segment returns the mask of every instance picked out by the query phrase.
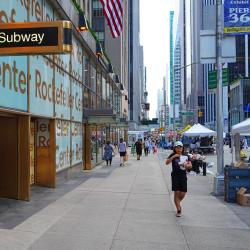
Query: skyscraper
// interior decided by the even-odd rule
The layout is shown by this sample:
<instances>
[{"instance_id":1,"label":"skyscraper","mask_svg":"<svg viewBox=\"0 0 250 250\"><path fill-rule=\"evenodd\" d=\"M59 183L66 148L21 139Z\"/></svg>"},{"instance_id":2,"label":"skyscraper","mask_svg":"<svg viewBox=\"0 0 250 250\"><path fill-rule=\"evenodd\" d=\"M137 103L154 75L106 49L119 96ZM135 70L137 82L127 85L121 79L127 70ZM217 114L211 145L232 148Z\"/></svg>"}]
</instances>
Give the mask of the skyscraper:
<instances>
[{"instance_id":1,"label":"skyscraper","mask_svg":"<svg viewBox=\"0 0 250 250\"><path fill-rule=\"evenodd\" d=\"M170 11L170 32L169 36L170 40L170 60L169 65L170 71L170 104L172 105L174 101L173 98L174 93L173 84L173 61L174 57L173 52L173 35L174 31L173 29L174 15L174 11Z\"/></svg>"},{"instance_id":2,"label":"skyscraper","mask_svg":"<svg viewBox=\"0 0 250 250\"><path fill-rule=\"evenodd\" d=\"M139 72L144 69L143 55L142 47L140 47L140 42L139 38L140 30L140 15L139 11L140 9L139 0L130 0L129 3L129 67L128 65L129 71L129 128L132 130L137 129L141 119L142 105L142 99L143 93L142 89L144 78L141 77Z\"/></svg>"}]
</instances>

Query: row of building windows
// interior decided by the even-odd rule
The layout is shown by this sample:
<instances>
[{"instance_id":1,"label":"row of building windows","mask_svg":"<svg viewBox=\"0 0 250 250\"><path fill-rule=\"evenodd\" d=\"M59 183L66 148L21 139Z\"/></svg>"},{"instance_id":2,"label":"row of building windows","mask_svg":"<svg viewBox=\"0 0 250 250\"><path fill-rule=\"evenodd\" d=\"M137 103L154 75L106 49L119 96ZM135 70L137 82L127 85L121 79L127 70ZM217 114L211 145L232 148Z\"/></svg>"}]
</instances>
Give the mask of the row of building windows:
<instances>
[{"instance_id":1,"label":"row of building windows","mask_svg":"<svg viewBox=\"0 0 250 250\"><path fill-rule=\"evenodd\" d=\"M104 72L97 68L97 65L90 61L86 55L84 58L84 66L83 64L84 72L84 81L86 84L84 91L83 101L84 103L84 107L91 108L114 108L120 114L120 102L119 100L120 96L120 92L119 88L115 84L115 83L107 78L106 77Z\"/></svg>"}]
</instances>

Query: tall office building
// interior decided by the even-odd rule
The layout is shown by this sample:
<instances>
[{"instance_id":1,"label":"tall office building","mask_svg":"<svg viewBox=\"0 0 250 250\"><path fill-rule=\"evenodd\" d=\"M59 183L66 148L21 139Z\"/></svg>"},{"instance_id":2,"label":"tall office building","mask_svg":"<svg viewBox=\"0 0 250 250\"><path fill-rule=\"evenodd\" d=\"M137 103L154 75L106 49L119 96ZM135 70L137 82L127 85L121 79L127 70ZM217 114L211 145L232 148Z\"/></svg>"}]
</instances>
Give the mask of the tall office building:
<instances>
[{"instance_id":1,"label":"tall office building","mask_svg":"<svg viewBox=\"0 0 250 250\"><path fill-rule=\"evenodd\" d=\"M216 64L203 64L203 73L204 95L204 100L200 100L204 102L204 121L207 127L212 128L210 129L216 130L216 88L212 87L209 81L209 75L216 70ZM216 30L216 0L211 1L207 1L203 0L202 3L202 30ZM228 133L228 121L229 117L228 110L228 86L223 86L223 101L224 105L223 106L224 131ZM224 64L224 69L228 68L228 64Z\"/></svg>"},{"instance_id":2,"label":"tall office building","mask_svg":"<svg viewBox=\"0 0 250 250\"><path fill-rule=\"evenodd\" d=\"M117 38L114 39L111 34L110 29L107 24L107 22L104 16L104 13L102 5L99 0L92 0L92 20L93 28L103 48L108 55L111 61L115 74L118 74L119 82L123 96L121 106L121 114L123 118L128 119L128 66L127 68L128 62L128 4L127 0L123 0L123 29L121 35Z\"/></svg>"},{"instance_id":3,"label":"tall office building","mask_svg":"<svg viewBox=\"0 0 250 250\"><path fill-rule=\"evenodd\" d=\"M160 124L162 124L162 106L164 102L163 101L163 89L158 89L157 92L157 105L156 116L158 119Z\"/></svg>"},{"instance_id":4,"label":"tall office building","mask_svg":"<svg viewBox=\"0 0 250 250\"><path fill-rule=\"evenodd\" d=\"M182 125L185 125L189 123L193 124L198 122L198 112L203 108L198 106L198 100L203 98L202 71L202 66L198 64L200 55L199 52L200 46L199 37L201 26L201 5L200 1L184 0L180 0L179 7L178 28L176 32L175 52L174 56L175 56L174 62L183 69L176 71L177 83L176 81L177 87L177 100L180 100L180 106L182 117ZM178 96L179 91L181 96Z\"/></svg>"},{"instance_id":5,"label":"tall office building","mask_svg":"<svg viewBox=\"0 0 250 250\"><path fill-rule=\"evenodd\" d=\"M173 81L174 85L173 90L173 95L175 106L175 121L176 127L178 127L182 126L181 123L180 116L179 112L181 108L181 70L177 70L181 68L181 43L179 30L177 30L176 37L174 44L174 55L173 64L174 64Z\"/></svg>"},{"instance_id":6,"label":"tall office building","mask_svg":"<svg viewBox=\"0 0 250 250\"><path fill-rule=\"evenodd\" d=\"M170 104L172 105L174 101L173 98L174 93L173 86L173 67L174 63L173 62L174 58L173 51L173 42L174 30L173 26L174 18L174 11L170 11L170 17L169 15L170 21L170 31L169 35L170 43L170 60L169 64L170 72L169 70L170 76Z\"/></svg>"},{"instance_id":7,"label":"tall office building","mask_svg":"<svg viewBox=\"0 0 250 250\"><path fill-rule=\"evenodd\" d=\"M140 42L139 38L140 30L140 9L139 0L129 0L129 66L128 64L129 72L129 129L133 130L137 129L141 119L142 105L141 99L143 95L142 88L143 82L142 84L143 79L140 76L140 68L143 64L142 50L140 47Z\"/></svg>"}]
</instances>

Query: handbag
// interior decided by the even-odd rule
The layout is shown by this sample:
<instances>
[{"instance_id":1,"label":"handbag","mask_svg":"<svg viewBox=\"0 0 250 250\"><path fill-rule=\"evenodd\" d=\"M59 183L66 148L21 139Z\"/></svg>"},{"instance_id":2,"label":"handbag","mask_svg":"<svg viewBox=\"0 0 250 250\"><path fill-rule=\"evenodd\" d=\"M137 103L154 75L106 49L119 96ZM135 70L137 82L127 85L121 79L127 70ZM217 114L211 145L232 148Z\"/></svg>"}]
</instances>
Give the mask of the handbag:
<instances>
[{"instance_id":1,"label":"handbag","mask_svg":"<svg viewBox=\"0 0 250 250\"><path fill-rule=\"evenodd\" d=\"M126 153L124 157L124 161L128 161L128 154Z\"/></svg>"}]
</instances>

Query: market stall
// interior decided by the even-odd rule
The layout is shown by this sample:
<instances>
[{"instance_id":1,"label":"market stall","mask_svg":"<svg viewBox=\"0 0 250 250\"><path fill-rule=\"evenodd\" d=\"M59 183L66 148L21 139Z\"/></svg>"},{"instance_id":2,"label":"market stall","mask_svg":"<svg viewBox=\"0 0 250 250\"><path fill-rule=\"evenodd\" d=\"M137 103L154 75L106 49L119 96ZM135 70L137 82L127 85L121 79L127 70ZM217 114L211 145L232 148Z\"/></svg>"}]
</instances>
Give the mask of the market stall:
<instances>
[{"instance_id":1,"label":"market stall","mask_svg":"<svg viewBox=\"0 0 250 250\"><path fill-rule=\"evenodd\" d=\"M211 136L215 136L216 134L216 132L207 128L204 126L198 123L196 124L195 124L189 129L185 132L184 131L183 135L188 136L198 136L202 137Z\"/></svg>"},{"instance_id":2,"label":"market stall","mask_svg":"<svg viewBox=\"0 0 250 250\"><path fill-rule=\"evenodd\" d=\"M207 128L204 126L198 123L196 124L195 124L189 129L185 132L183 134L184 136L195 137L204 137L202 138L214 136L216 135L216 132ZM209 140L202 139L202 141L205 143L201 143L198 148L202 153L212 153L214 152L214 148L211 144Z\"/></svg>"},{"instance_id":3,"label":"market stall","mask_svg":"<svg viewBox=\"0 0 250 250\"><path fill-rule=\"evenodd\" d=\"M240 144L240 135L250 135L250 119L246 119L246 120L233 126L231 131L232 133L231 139L232 151L232 165L226 165L224 169L225 194L225 200L229 202L237 202L241 205L248 206L250 205L250 200L249 195L250 187L250 169L248 159L246 155L241 149Z\"/></svg>"},{"instance_id":4,"label":"market stall","mask_svg":"<svg viewBox=\"0 0 250 250\"><path fill-rule=\"evenodd\" d=\"M233 126L232 127L232 131L231 129L232 135L232 162L241 160L240 159L240 135L250 135L250 118L249 118L245 120ZM235 160L234 158L235 155Z\"/></svg>"}]
</instances>

